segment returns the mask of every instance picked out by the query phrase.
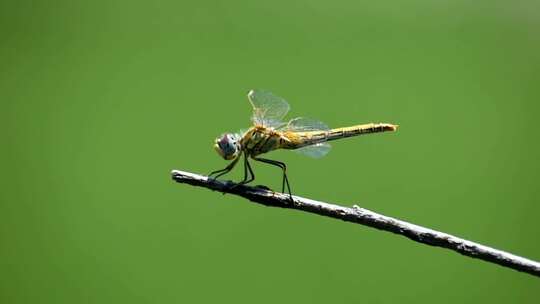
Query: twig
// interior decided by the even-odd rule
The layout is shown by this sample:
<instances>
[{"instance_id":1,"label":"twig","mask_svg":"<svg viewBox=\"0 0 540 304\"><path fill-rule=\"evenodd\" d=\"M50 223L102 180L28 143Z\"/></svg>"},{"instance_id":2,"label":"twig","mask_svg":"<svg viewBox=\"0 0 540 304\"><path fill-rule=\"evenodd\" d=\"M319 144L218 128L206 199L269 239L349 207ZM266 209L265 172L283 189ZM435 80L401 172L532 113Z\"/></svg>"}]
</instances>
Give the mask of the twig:
<instances>
[{"instance_id":1,"label":"twig","mask_svg":"<svg viewBox=\"0 0 540 304\"><path fill-rule=\"evenodd\" d=\"M268 206L295 209L330 217L367 226L405 236L410 239L424 244L446 248L470 257L476 258L527 273L540 277L540 263L518 256L448 234L423 227L376 213L358 206L346 207L313 200L293 195L294 202L291 202L289 195L271 191L263 186L253 187L237 184L230 181L220 181L200 175L183 171L173 170L171 174L173 179L178 182L207 188L213 190L238 195L256 203Z\"/></svg>"}]
</instances>

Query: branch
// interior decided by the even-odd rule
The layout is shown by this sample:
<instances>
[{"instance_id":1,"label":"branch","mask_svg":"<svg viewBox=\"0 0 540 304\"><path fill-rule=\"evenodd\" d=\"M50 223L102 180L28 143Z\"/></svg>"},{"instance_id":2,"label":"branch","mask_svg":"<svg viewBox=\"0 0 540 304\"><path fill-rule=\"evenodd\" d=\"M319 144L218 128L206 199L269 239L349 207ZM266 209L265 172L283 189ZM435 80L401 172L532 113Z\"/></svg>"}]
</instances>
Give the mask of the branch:
<instances>
[{"instance_id":1,"label":"branch","mask_svg":"<svg viewBox=\"0 0 540 304\"><path fill-rule=\"evenodd\" d=\"M295 209L338 219L367 226L401 235L419 243L446 248L452 250L469 257L476 258L527 273L540 277L540 263L518 256L438 231L426 228L367 210L358 206L346 207L313 200L293 195L293 202L291 202L289 195L271 191L263 186L254 187L237 184L233 182L217 180L193 173L172 170L172 178L177 182L206 188L216 191L233 194L243 197L253 202L267 206Z\"/></svg>"}]
</instances>

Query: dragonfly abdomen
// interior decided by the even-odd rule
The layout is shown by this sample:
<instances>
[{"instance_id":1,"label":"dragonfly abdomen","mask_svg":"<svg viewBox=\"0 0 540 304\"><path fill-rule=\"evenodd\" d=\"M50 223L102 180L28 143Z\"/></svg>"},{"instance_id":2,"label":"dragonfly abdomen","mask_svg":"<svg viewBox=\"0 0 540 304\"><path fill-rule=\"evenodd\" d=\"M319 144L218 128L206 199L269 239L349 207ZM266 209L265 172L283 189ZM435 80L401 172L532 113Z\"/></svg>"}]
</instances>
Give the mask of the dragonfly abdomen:
<instances>
[{"instance_id":1,"label":"dragonfly abdomen","mask_svg":"<svg viewBox=\"0 0 540 304\"><path fill-rule=\"evenodd\" d=\"M383 132L390 131L395 131L398 126L396 125L384 123L371 123L369 124L357 125L349 127L338 128L328 131L327 140L334 140L349 137L361 135L366 134Z\"/></svg>"},{"instance_id":2,"label":"dragonfly abdomen","mask_svg":"<svg viewBox=\"0 0 540 304\"><path fill-rule=\"evenodd\" d=\"M394 131L397 129L397 125L382 123L375 124L375 123L359 125L349 127L337 128L325 131L318 131L300 132L288 137L295 138L286 148L294 149L323 142L335 140L343 138L356 136L366 134L390 131Z\"/></svg>"}]
</instances>

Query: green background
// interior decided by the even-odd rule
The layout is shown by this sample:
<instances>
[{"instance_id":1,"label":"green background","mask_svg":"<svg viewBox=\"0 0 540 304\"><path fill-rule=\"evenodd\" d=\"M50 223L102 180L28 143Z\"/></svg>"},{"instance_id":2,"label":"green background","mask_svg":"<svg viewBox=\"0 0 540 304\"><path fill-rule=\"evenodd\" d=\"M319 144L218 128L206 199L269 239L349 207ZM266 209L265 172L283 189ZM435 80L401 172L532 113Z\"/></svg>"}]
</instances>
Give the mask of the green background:
<instances>
[{"instance_id":1,"label":"green background","mask_svg":"<svg viewBox=\"0 0 540 304\"><path fill-rule=\"evenodd\" d=\"M240 198L173 183L170 178L171 168L206 173L227 165L211 148L216 135L248 127L251 110L245 95L250 88L266 88L289 100L292 114L320 119L333 127L372 122L399 123L399 131L334 142L330 155L317 161L286 151L273 152L267 156L287 163L294 194L347 205L352 204L539 260L540 149L537 122L540 115L540 5L534 1L278 1L2 1L0 5L0 111L2 187L0 198L0 302L5 303L259 303L402 302L425 303L538 303L538 278L365 227L305 213L255 206ZM255 164L257 183L280 188L280 170ZM228 177L241 178L241 168Z\"/></svg>"}]
</instances>

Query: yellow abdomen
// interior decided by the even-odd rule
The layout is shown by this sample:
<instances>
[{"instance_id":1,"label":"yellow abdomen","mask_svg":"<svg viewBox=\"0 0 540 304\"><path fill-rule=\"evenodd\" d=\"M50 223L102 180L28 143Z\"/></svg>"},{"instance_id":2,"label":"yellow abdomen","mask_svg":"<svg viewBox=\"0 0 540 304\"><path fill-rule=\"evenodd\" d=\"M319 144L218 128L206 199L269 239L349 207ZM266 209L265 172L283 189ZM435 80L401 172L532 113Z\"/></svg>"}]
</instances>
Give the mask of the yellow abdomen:
<instances>
[{"instance_id":1,"label":"yellow abdomen","mask_svg":"<svg viewBox=\"0 0 540 304\"><path fill-rule=\"evenodd\" d=\"M319 143L349 137L366 134L390 131L395 131L398 126L396 125L384 123L368 123L370 124L365 124L333 129L325 131L292 132L284 132L284 136L289 140L284 141L282 148L289 149L294 149Z\"/></svg>"}]
</instances>

